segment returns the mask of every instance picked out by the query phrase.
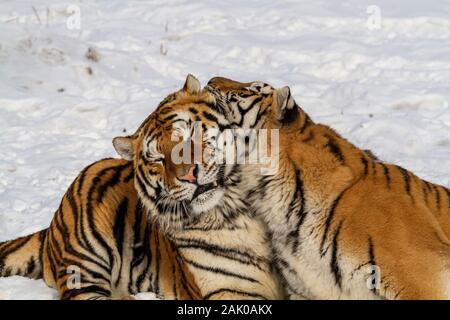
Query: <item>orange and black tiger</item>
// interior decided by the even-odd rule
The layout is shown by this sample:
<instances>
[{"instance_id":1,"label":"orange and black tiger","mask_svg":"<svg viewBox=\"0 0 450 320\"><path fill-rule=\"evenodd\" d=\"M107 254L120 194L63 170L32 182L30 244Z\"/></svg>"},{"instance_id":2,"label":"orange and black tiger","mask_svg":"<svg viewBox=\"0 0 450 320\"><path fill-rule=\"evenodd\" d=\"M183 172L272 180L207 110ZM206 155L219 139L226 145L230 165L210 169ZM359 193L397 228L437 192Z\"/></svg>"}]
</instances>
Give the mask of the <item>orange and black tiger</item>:
<instances>
[{"instance_id":1,"label":"orange and black tiger","mask_svg":"<svg viewBox=\"0 0 450 320\"><path fill-rule=\"evenodd\" d=\"M427 182L400 166L384 163L353 145L330 128L316 123L296 104L288 87L277 90L257 82L245 84L222 78L210 80L209 89L227 108L231 122L236 119L233 112L255 100L253 115L265 114L258 118L259 127L270 130L279 130L278 169L271 175L262 176L254 167L246 166L241 176L248 182L241 194L250 194L250 202L256 213L263 218L270 231L277 265L282 274L290 297L317 299L450 299L450 190L446 187Z\"/></svg>"},{"instance_id":2,"label":"orange and black tiger","mask_svg":"<svg viewBox=\"0 0 450 320\"><path fill-rule=\"evenodd\" d=\"M47 284L58 289L62 299L96 299L119 298L143 291L152 291L167 299L280 299L283 295L271 263L271 252L265 225L255 217L239 191L240 169L238 165L231 166L200 163L173 163L171 156L175 144L172 137L187 138L184 144L191 144L198 128L209 133L226 129L228 124L214 98L210 93L200 90L200 85L194 77L189 76L182 90L168 96L142 124L133 136L113 139L115 148L125 160L108 159L100 161L86 168L73 183L64 197L49 228L36 234L0 244L0 275L7 276L17 274L36 278L43 277ZM211 139L199 142L203 151L211 149Z\"/></svg>"},{"instance_id":3,"label":"orange and black tiger","mask_svg":"<svg viewBox=\"0 0 450 320\"><path fill-rule=\"evenodd\" d=\"M190 273L185 266L172 242L165 237L156 224L149 223L147 214L137 196L134 186L134 172L131 162L117 159L105 159L94 163L83 170L71 185L62 200L49 228L28 236L0 243L0 275L4 277L15 275L20 275L36 279L43 278L48 285L58 290L62 299L93 299L124 298L136 293L151 291L167 299L191 299L199 297L199 291Z\"/></svg>"},{"instance_id":4,"label":"orange and black tiger","mask_svg":"<svg viewBox=\"0 0 450 320\"><path fill-rule=\"evenodd\" d=\"M172 95L165 104L161 105L132 136L114 138L115 149L126 159L132 160L135 170L136 189L143 204L152 219L176 245L181 256L193 276L203 298L208 299L280 299L284 296L276 273L272 266L272 255L266 226L256 217L240 191L240 184L244 183L241 178L240 164L217 161L220 154L216 144L230 127L230 122L223 116L224 111L209 91L201 89L199 81L194 76L188 76L183 90ZM252 115L242 112L243 121Z\"/></svg>"}]
</instances>

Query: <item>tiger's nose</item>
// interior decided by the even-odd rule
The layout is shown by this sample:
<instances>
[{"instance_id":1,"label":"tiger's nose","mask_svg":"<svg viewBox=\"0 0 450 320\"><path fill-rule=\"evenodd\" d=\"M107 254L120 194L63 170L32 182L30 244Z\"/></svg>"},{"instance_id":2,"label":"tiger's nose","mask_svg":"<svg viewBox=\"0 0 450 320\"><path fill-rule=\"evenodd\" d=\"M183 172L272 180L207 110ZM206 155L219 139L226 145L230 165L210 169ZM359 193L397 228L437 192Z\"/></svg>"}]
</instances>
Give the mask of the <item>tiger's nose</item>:
<instances>
[{"instance_id":1,"label":"tiger's nose","mask_svg":"<svg viewBox=\"0 0 450 320\"><path fill-rule=\"evenodd\" d=\"M195 183L197 180L197 165L191 165L183 176L179 176L178 179L182 181L190 182L191 183Z\"/></svg>"}]
</instances>

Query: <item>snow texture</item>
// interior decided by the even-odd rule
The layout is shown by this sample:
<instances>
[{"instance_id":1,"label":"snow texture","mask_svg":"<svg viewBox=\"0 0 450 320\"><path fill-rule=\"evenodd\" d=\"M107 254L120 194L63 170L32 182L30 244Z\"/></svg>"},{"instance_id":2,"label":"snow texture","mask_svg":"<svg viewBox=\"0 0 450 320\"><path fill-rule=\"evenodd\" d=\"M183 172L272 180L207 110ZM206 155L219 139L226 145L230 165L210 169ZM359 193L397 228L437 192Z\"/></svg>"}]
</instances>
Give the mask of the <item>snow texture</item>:
<instances>
[{"instance_id":1,"label":"snow texture","mask_svg":"<svg viewBox=\"0 0 450 320\"><path fill-rule=\"evenodd\" d=\"M132 133L165 95L179 89L188 73L196 75L204 84L211 77L219 75L242 81L261 80L277 86L289 85L297 101L315 120L332 126L358 146L371 150L381 159L398 164L433 182L450 186L450 2L446 0L425 1L421 0L267 1L196 1L192 0L138 1L105 0L101 1L9 1L3 0L0 10L0 241L31 233L47 227L66 189L83 167L101 158L115 156L111 141L114 136ZM0 280L0 299L50 299L58 297L55 291L39 281L13 277ZM80 29L76 28L78 7L80 11Z\"/></svg>"}]
</instances>

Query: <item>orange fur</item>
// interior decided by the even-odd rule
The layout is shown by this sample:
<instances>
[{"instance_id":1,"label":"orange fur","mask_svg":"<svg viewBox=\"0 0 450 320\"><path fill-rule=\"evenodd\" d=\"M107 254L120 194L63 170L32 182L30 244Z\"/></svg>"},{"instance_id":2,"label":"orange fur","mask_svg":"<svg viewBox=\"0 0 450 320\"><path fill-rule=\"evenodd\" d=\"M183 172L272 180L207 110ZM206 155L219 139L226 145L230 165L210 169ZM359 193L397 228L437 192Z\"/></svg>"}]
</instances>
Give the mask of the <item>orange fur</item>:
<instances>
[{"instance_id":1,"label":"orange fur","mask_svg":"<svg viewBox=\"0 0 450 320\"><path fill-rule=\"evenodd\" d=\"M198 289L190 273L186 268L172 242L163 235L157 225L148 222L147 214L140 204L134 186L134 172L130 162L116 159L105 159L92 164L82 171L65 194L49 228L28 238L21 238L0 244L0 259L3 263L2 276L8 276L16 274L38 278L42 277L48 285L57 289L62 299L96 299L119 298L140 292L152 291L167 299L186 299L199 298ZM73 273L67 271L78 269L81 273L81 288L71 288Z\"/></svg>"},{"instance_id":2,"label":"orange fur","mask_svg":"<svg viewBox=\"0 0 450 320\"><path fill-rule=\"evenodd\" d=\"M254 84L242 84L223 78L214 78L208 84L219 98L234 95L241 103L251 95L263 97L257 107L270 112L259 120L262 128L279 130L280 138L279 171L272 176L259 176L259 171L249 169L247 173L248 184L247 188L253 192L251 200L258 213L263 216L272 234L272 241L276 256L276 262L283 275L291 297L358 299L450 299L450 189L424 181L412 173L395 165L380 162L369 153L356 147L327 126L314 123L303 110L299 108L286 88L262 95ZM367 284L372 279L380 279L378 288ZM371 278L373 271L377 272L378 278Z\"/></svg>"}]
</instances>

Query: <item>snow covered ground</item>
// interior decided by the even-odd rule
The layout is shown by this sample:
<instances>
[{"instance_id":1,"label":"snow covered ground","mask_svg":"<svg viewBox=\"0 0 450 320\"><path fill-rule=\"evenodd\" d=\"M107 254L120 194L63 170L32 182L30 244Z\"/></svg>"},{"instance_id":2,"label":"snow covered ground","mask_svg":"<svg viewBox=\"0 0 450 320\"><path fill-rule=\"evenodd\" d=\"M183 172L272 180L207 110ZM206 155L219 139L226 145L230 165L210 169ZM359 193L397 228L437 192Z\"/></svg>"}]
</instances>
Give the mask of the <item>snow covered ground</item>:
<instances>
[{"instance_id":1,"label":"snow covered ground","mask_svg":"<svg viewBox=\"0 0 450 320\"><path fill-rule=\"evenodd\" d=\"M47 227L67 187L83 167L100 158L115 156L111 141L114 136L132 132L165 95L179 88L187 73L193 73L204 83L213 76L220 75L243 81L262 80L277 86L290 85L296 99L314 119L330 125L359 146L370 149L381 158L401 165L434 182L450 187L450 0L399 0L289 1L205 1L183 0L153 1L46 1L2 0L0 11L0 242ZM14 277L0 280L0 299L56 299L56 291L47 288L43 282ZM87 59L85 55L91 46L99 53L98 62Z\"/></svg>"}]
</instances>

